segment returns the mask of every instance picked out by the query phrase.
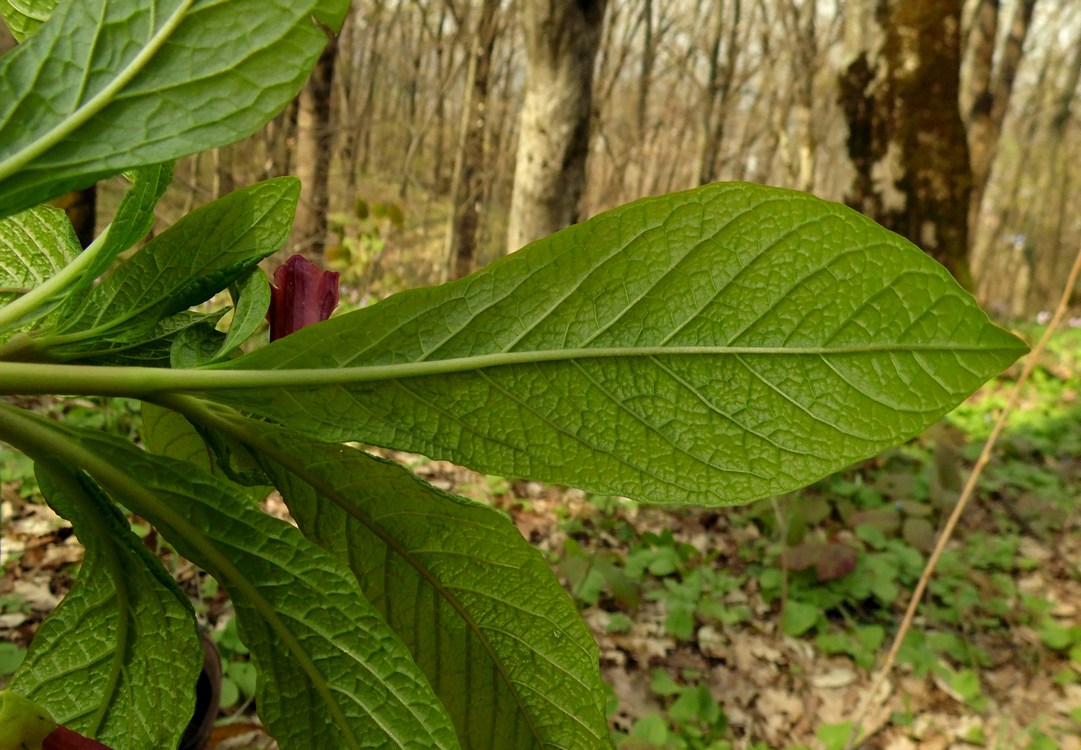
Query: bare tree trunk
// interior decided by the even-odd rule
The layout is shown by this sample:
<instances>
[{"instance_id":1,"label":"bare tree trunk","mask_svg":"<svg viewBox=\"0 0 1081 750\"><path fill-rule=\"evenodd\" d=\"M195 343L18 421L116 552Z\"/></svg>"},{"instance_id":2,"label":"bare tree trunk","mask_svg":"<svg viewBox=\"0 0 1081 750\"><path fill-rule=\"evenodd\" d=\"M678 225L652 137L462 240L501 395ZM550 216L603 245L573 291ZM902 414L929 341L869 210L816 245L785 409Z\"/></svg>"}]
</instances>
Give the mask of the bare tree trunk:
<instances>
[{"instance_id":1,"label":"bare tree trunk","mask_svg":"<svg viewBox=\"0 0 1081 750\"><path fill-rule=\"evenodd\" d=\"M331 124L332 85L337 49L337 41L331 38L318 61L308 82L301 91L298 115L296 156L297 174L301 181L301 193L294 224L294 246L298 251L314 257L321 255L326 238L329 197L328 187L330 158L333 150L333 131Z\"/></svg>"},{"instance_id":2,"label":"bare tree trunk","mask_svg":"<svg viewBox=\"0 0 1081 750\"><path fill-rule=\"evenodd\" d=\"M376 81L378 80L381 57L377 54L379 49L376 40L380 39L384 33L383 20L385 5L384 0L374 0L370 15L372 19L369 47L367 51L366 78L366 89L364 97L356 116L355 126L358 132L359 169L363 172L369 171L371 165L372 147L372 131L374 120Z\"/></svg>"},{"instance_id":3,"label":"bare tree trunk","mask_svg":"<svg viewBox=\"0 0 1081 750\"><path fill-rule=\"evenodd\" d=\"M359 11L353 7L347 15L339 34L338 71L335 77L338 96L336 107L336 129L338 133L338 157L341 163L345 182L343 193L345 206L353 207L356 196L358 148L359 142L358 109L358 99L361 77L359 52L364 49L361 42L361 21Z\"/></svg>"},{"instance_id":4,"label":"bare tree trunk","mask_svg":"<svg viewBox=\"0 0 1081 750\"><path fill-rule=\"evenodd\" d=\"M215 198L219 198L235 190L235 177L233 171L234 166L233 151L231 146L226 146L213 149L214 172L213 193Z\"/></svg>"},{"instance_id":5,"label":"bare tree trunk","mask_svg":"<svg viewBox=\"0 0 1081 750\"><path fill-rule=\"evenodd\" d=\"M795 91L795 115L797 135L796 186L799 190L812 191L815 187L817 144L814 121L814 78L817 67L818 47L816 24L818 9L816 0L803 0L802 8L793 1L790 6L790 14L792 29L789 36L795 40L792 74Z\"/></svg>"},{"instance_id":6,"label":"bare tree trunk","mask_svg":"<svg viewBox=\"0 0 1081 750\"><path fill-rule=\"evenodd\" d=\"M95 240L97 197L97 182L84 189L70 192L53 200L52 204L64 210L70 220L82 247L86 248Z\"/></svg>"},{"instance_id":7,"label":"bare tree trunk","mask_svg":"<svg viewBox=\"0 0 1081 750\"><path fill-rule=\"evenodd\" d=\"M294 99L288 106L264 127L263 134L265 160L261 174L261 179L283 176L292 173L293 149L297 133L298 97Z\"/></svg>"},{"instance_id":8,"label":"bare tree trunk","mask_svg":"<svg viewBox=\"0 0 1081 750\"><path fill-rule=\"evenodd\" d=\"M972 170L972 193L970 201L969 222L970 233L974 234L991 172L1003 124L1013 90L1014 81L1023 56L1024 46L1037 0L1018 0L996 74L995 65L995 50L998 28L999 0L980 0L974 15L971 43L971 64L970 85L972 102L967 117L966 125Z\"/></svg>"},{"instance_id":9,"label":"bare tree trunk","mask_svg":"<svg viewBox=\"0 0 1081 750\"><path fill-rule=\"evenodd\" d=\"M461 133L452 186L451 202L452 212L446 242L447 270L450 278L459 278L471 272L475 263L480 210L486 161L485 156L485 138L488 126L488 99L490 84L491 64L497 29L496 23L500 0L484 0L471 42L469 70L467 78L467 98L463 108Z\"/></svg>"},{"instance_id":10,"label":"bare tree trunk","mask_svg":"<svg viewBox=\"0 0 1081 750\"><path fill-rule=\"evenodd\" d=\"M653 0L644 0L641 15L641 22L643 29L643 47L640 68L639 84L636 103L636 128L640 144L644 142L647 129L647 118L649 94L651 89L656 50L654 44L654 23Z\"/></svg>"},{"instance_id":11,"label":"bare tree trunk","mask_svg":"<svg viewBox=\"0 0 1081 750\"><path fill-rule=\"evenodd\" d=\"M718 2L713 5L715 14L709 43L708 74L702 110L702 137L699 155L698 184L706 184L717 179L718 162L727 122L727 106L732 83L737 52L736 36L741 20L741 0L734 0L732 18L728 36L725 58L721 59L721 47L724 40L725 2Z\"/></svg>"},{"instance_id":12,"label":"bare tree trunk","mask_svg":"<svg viewBox=\"0 0 1081 750\"><path fill-rule=\"evenodd\" d=\"M607 0L524 0L522 7L527 55L527 84L522 112L507 244L508 252L579 220L579 202L585 187L585 164L589 148L593 71Z\"/></svg>"},{"instance_id":13,"label":"bare tree trunk","mask_svg":"<svg viewBox=\"0 0 1081 750\"><path fill-rule=\"evenodd\" d=\"M959 109L960 29L962 0L893 0L892 5L880 4L876 19L885 30L881 56L865 53L856 57L840 79L840 97L849 127L848 151L856 173L846 199L851 205L917 244L947 268L964 287L973 288L968 258L968 211L973 184L966 137Z\"/></svg>"}]
</instances>

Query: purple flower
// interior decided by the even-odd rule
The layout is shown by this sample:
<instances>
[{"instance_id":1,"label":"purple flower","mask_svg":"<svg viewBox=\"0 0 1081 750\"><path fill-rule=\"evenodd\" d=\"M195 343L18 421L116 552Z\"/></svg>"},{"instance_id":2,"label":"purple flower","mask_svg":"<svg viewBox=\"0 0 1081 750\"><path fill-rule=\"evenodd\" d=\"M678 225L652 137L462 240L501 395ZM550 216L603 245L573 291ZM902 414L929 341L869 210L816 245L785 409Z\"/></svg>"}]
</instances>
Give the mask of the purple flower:
<instances>
[{"instance_id":1,"label":"purple flower","mask_svg":"<svg viewBox=\"0 0 1081 750\"><path fill-rule=\"evenodd\" d=\"M302 256L298 254L291 257L275 271L271 294L271 303L267 315L270 326L270 340L273 341L290 334L304 327L327 319L338 304L339 296L339 273L324 271Z\"/></svg>"}]
</instances>

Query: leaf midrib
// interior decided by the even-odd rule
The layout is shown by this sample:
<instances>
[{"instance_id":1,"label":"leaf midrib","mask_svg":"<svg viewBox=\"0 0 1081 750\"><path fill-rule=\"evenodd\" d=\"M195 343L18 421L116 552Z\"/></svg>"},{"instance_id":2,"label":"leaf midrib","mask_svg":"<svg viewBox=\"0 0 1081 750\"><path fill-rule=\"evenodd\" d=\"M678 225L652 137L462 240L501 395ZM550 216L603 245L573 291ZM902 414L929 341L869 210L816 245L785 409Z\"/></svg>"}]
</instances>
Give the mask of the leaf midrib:
<instances>
[{"instance_id":1,"label":"leaf midrib","mask_svg":"<svg viewBox=\"0 0 1081 750\"><path fill-rule=\"evenodd\" d=\"M685 356L717 357L730 356L804 356L823 357L866 354L972 352L988 354L1012 353L1016 356L1026 350L1019 340L1017 345L989 345L941 343L921 344L863 344L823 347L730 346L628 347L542 350L485 354L446 359L351 367L309 368L287 366L268 369L259 365L260 354L274 350L272 345L245 357L225 363L197 369L168 369L144 367L107 367L80 365L43 365L38 363L0 362L0 395L15 394L28 395L76 392L88 395L143 397L172 393L254 390L291 387L342 386L428 376L457 374L500 367L606 359L634 359ZM302 361L304 356L293 356L290 361Z\"/></svg>"}]
</instances>

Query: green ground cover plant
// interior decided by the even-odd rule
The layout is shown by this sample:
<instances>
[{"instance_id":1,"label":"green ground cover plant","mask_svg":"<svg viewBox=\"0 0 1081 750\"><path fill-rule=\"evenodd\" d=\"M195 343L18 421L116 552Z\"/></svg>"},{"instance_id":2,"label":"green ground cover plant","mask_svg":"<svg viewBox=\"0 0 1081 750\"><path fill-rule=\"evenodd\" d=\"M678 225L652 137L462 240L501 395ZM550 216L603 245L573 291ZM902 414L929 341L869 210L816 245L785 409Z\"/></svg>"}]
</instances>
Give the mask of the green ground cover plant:
<instances>
[{"instance_id":1,"label":"green ground cover plant","mask_svg":"<svg viewBox=\"0 0 1081 750\"><path fill-rule=\"evenodd\" d=\"M404 293L327 321L333 280L294 261L277 274L274 292L258 264L286 242L300 188L291 177L260 182L207 204L143 243L178 156L235 141L259 128L293 97L349 5L343 0L273 1L95 0L0 4L21 45L0 60L0 393L0 437L31 458L42 495L72 525L86 552L77 584L41 628L6 692L0 743L31 742L51 721L117 748L175 747L189 717L203 655L189 598L130 528L125 511L141 516L177 552L210 573L231 596L239 640L251 655L259 716L282 747L518 748L610 746L596 644L544 559L501 512L427 486L399 466L346 444L375 444L455 461L489 473L579 486L591 492L672 505L728 505L789 492L918 434L1027 350L1022 340L994 325L946 271L912 245L847 208L792 191L747 184L721 184L632 203L553 235L454 283ZM63 213L41 202L120 172L130 183L110 225L82 251ZM137 441L70 418L45 417L17 401L41 394L138 400L143 424ZM672 581L669 595L683 603L669 626L682 633L726 581L703 574ZM720 710L695 688L677 696L684 736L719 732ZM690 554L661 537L643 546L630 578L676 572ZM299 528L265 514L255 501L278 488ZM226 290L234 302L230 322L195 307ZM884 555L891 541L882 531L860 539ZM272 342L258 346L269 307ZM241 693L251 673L230 675Z\"/></svg>"}]
</instances>

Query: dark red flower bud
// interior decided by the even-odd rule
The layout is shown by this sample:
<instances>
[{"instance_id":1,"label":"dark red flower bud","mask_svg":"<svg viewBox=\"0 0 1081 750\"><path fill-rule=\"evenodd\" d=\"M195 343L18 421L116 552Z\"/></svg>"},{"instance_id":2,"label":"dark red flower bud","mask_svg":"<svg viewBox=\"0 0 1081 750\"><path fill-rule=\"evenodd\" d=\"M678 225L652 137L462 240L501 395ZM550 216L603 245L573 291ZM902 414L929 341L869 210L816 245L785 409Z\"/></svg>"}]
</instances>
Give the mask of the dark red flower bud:
<instances>
[{"instance_id":1,"label":"dark red flower bud","mask_svg":"<svg viewBox=\"0 0 1081 750\"><path fill-rule=\"evenodd\" d=\"M45 738L42 744L42 750L111 750L108 746L83 736L63 726L59 726Z\"/></svg>"},{"instance_id":2,"label":"dark red flower bud","mask_svg":"<svg viewBox=\"0 0 1081 750\"><path fill-rule=\"evenodd\" d=\"M267 315L270 326L270 340L273 341L314 323L327 319L338 304L339 296L339 273L322 270L298 253L291 257L275 271L271 294L271 303Z\"/></svg>"}]
</instances>

